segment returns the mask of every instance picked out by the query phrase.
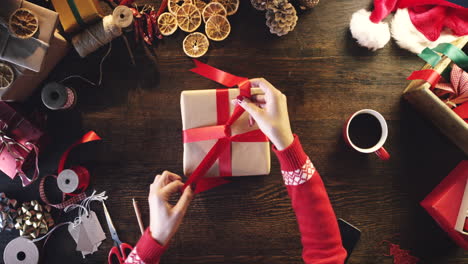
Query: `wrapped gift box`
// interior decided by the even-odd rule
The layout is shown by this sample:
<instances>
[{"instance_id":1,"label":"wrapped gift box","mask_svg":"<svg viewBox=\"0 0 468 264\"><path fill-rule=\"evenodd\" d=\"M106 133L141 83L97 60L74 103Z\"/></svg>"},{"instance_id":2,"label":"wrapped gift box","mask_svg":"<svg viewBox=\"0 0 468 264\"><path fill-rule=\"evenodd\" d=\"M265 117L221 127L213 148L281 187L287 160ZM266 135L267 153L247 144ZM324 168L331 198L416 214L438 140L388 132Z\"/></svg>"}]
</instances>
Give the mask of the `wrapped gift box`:
<instances>
[{"instance_id":1,"label":"wrapped gift box","mask_svg":"<svg viewBox=\"0 0 468 264\"><path fill-rule=\"evenodd\" d=\"M214 126L218 125L218 116L217 105L221 99L217 96L217 89L203 90L183 91L181 95L181 109L183 128L184 131L189 129L196 128ZM268 142L232 142L231 154L232 172L232 176L265 175L269 174L270 170L270 151ZM184 155L183 159L184 173L188 176L194 171L216 142L217 140L213 139L187 143L184 143ZM240 118L231 126L231 130L232 136L260 129L257 125L249 126L249 116L245 111ZM229 99L236 98L239 94L239 89L228 89L229 96L224 98L224 105L228 105L230 114L232 114L234 108ZM205 177L216 177L220 176L220 172L219 159L214 164L208 171ZM257 88L252 88L252 94L261 93L261 90Z\"/></svg>"},{"instance_id":2,"label":"wrapped gift box","mask_svg":"<svg viewBox=\"0 0 468 264\"><path fill-rule=\"evenodd\" d=\"M468 159L460 163L421 203L421 204L425 209L444 230L458 245L468 251L468 236L461 233L455 230L456 223L468 178ZM467 227L465 223L465 229Z\"/></svg>"},{"instance_id":3,"label":"wrapped gift box","mask_svg":"<svg viewBox=\"0 0 468 264\"><path fill-rule=\"evenodd\" d=\"M58 63L67 53L69 49L69 46L66 40L56 31L50 42L50 47L44 60L44 65L39 73L18 66L14 66L15 78L12 84L6 88L0 90L0 99L4 101L23 101L32 94L34 90L38 87Z\"/></svg>"},{"instance_id":4,"label":"wrapped gift box","mask_svg":"<svg viewBox=\"0 0 468 264\"><path fill-rule=\"evenodd\" d=\"M464 151L465 154L468 154L468 125L454 110L450 108L431 91L431 84L423 80L412 80L404 91L403 96L407 100L420 112L427 118L431 120L436 126L460 148ZM440 74L453 63L448 57L443 57L433 69ZM460 38L452 44L460 48L464 47L468 41L468 36ZM426 64L422 69L431 69L432 65Z\"/></svg>"},{"instance_id":5,"label":"wrapped gift box","mask_svg":"<svg viewBox=\"0 0 468 264\"><path fill-rule=\"evenodd\" d=\"M0 11L0 17L7 21L12 13L19 8L26 8L32 11L37 16L39 24L39 29L35 35L28 39L21 39L11 36L8 29L0 24L0 59L30 70L36 72L40 71L45 57L56 28L58 18L58 14L51 10L39 6L26 1L18 0L2 0Z\"/></svg>"},{"instance_id":6,"label":"wrapped gift box","mask_svg":"<svg viewBox=\"0 0 468 264\"><path fill-rule=\"evenodd\" d=\"M55 9L59 14L59 18L64 31L68 33L72 33L77 31L85 27L86 25L91 24L103 17L103 13L97 0L52 0L52 3Z\"/></svg>"},{"instance_id":7,"label":"wrapped gift box","mask_svg":"<svg viewBox=\"0 0 468 264\"><path fill-rule=\"evenodd\" d=\"M25 172L30 168L35 165L33 161L36 157L35 146L38 150L44 146L44 133L36 126L26 119L13 108L5 102L0 102L0 137L2 137L0 148L0 170L10 177L12 180L18 173L18 169L19 169Z\"/></svg>"}]
</instances>

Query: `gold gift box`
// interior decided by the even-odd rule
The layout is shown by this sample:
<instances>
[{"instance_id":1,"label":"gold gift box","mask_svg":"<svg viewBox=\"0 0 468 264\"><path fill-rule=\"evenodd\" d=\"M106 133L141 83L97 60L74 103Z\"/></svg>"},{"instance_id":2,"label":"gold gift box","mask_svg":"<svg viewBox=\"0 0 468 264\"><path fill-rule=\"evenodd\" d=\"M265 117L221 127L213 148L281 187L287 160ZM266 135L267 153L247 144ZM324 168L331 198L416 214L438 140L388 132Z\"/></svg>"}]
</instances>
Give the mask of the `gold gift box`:
<instances>
[{"instance_id":1,"label":"gold gift box","mask_svg":"<svg viewBox=\"0 0 468 264\"><path fill-rule=\"evenodd\" d=\"M459 116L431 91L431 84L423 80L412 80L403 93L403 97L411 103L416 109L433 122L436 127L456 144L464 153L468 155L468 124ZM433 69L440 74L453 63L448 57L444 56L436 66L432 68L432 65L427 64L421 69ZM468 42L468 36L464 36L451 43L459 48L463 48Z\"/></svg>"},{"instance_id":2,"label":"gold gift box","mask_svg":"<svg viewBox=\"0 0 468 264\"><path fill-rule=\"evenodd\" d=\"M91 24L105 16L97 0L52 0L52 3L55 9L59 14L59 19L65 32L68 33L72 33L77 31L81 29L86 25Z\"/></svg>"}]
</instances>

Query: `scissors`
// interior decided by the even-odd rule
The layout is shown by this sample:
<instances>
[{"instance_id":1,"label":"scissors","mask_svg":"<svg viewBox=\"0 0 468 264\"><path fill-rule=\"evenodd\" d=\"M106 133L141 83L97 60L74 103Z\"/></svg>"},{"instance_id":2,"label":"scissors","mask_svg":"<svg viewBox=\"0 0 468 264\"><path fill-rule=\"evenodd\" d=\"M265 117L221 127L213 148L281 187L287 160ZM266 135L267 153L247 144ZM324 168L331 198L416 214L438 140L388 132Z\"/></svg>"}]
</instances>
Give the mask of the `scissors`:
<instances>
[{"instance_id":1,"label":"scissors","mask_svg":"<svg viewBox=\"0 0 468 264\"><path fill-rule=\"evenodd\" d=\"M134 248L132 246L126 243L121 242L121 241L118 236L115 228L106 206L104 202L103 203L104 211L111 236L114 241L114 245L111 249L108 256L108 264L123 264L128 256Z\"/></svg>"}]
</instances>

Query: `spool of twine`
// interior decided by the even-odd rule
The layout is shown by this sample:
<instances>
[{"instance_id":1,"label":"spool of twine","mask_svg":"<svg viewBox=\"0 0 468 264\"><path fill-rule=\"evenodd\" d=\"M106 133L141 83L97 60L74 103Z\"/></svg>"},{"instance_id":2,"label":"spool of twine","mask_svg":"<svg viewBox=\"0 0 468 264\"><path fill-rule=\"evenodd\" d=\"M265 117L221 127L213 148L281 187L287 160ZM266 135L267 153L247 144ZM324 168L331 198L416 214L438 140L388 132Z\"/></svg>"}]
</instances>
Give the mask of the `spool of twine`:
<instances>
[{"instance_id":1,"label":"spool of twine","mask_svg":"<svg viewBox=\"0 0 468 264\"><path fill-rule=\"evenodd\" d=\"M95 51L99 48L109 43L114 39L118 37L122 34L122 28L115 23L114 22L113 15L108 15L103 18L100 22L87 28L81 33L77 35L72 38L72 43L79 55L83 58L89 54Z\"/></svg>"}]
</instances>

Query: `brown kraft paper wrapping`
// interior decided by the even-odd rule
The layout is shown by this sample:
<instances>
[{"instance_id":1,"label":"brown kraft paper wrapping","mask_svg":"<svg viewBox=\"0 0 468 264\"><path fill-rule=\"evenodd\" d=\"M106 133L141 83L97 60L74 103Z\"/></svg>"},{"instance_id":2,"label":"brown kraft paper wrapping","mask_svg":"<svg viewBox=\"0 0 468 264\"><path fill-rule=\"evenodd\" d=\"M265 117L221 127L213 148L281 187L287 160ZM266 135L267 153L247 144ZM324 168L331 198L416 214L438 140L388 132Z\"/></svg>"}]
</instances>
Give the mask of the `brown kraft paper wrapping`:
<instances>
[{"instance_id":1,"label":"brown kraft paper wrapping","mask_svg":"<svg viewBox=\"0 0 468 264\"><path fill-rule=\"evenodd\" d=\"M212 89L210 90L203 90L183 91L181 95L181 112L182 116L183 130L194 128L217 125L217 113L216 90ZM270 171L270 151L269 142L232 142L232 150L231 154L232 160L232 176L267 175ZM184 175L189 176L200 163L217 140L200 141L188 143L184 143L184 155L183 159ZM259 129L256 124L249 128L249 115L245 112L231 127L233 135L239 134ZM206 177L219 177L219 161L216 161L207 173ZM229 89L229 98L236 98L239 94L239 89ZM252 94L258 93L262 93L259 88L252 88ZM234 105L229 104L231 115L234 109Z\"/></svg>"}]
</instances>

